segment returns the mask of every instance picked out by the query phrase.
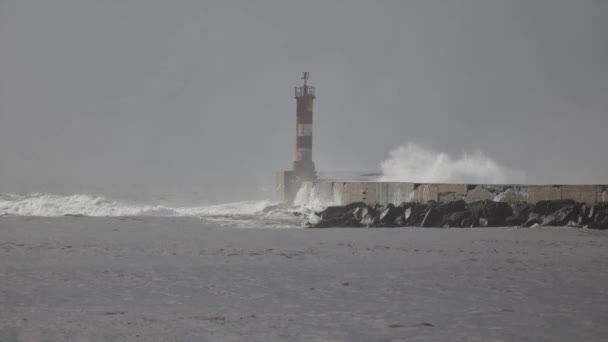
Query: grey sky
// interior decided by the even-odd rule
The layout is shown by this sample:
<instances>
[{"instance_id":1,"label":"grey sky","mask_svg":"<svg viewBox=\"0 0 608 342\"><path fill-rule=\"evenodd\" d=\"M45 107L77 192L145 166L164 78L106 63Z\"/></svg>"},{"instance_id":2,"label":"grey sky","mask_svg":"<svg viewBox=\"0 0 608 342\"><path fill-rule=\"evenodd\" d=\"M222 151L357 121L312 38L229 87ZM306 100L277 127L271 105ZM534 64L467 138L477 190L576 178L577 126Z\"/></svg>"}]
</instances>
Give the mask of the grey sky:
<instances>
[{"instance_id":1,"label":"grey sky","mask_svg":"<svg viewBox=\"0 0 608 342\"><path fill-rule=\"evenodd\" d=\"M451 153L478 148L502 164L526 170L529 182L608 183L608 2L603 0L520 0L302 1L186 1L0 0L0 191L120 191L149 192L191 188L222 200L251 197L272 181L272 171L289 168L294 157L295 105L292 93L302 71L311 71L311 83L316 86L314 158L320 170L375 170L393 147L411 141L422 142Z\"/></svg>"}]
</instances>

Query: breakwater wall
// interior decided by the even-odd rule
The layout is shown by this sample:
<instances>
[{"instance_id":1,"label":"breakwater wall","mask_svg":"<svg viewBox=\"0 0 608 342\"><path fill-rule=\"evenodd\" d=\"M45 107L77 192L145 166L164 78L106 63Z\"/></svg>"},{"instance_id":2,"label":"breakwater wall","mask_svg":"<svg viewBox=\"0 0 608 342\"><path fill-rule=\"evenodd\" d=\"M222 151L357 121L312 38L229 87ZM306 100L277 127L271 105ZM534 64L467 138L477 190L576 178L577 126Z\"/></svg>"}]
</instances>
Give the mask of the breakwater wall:
<instances>
[{"instance_id":1,"label":"breakwater wall","mask_svg":"<svg viewBox=\"0 0 608 342\"><path fill-rule=\"evenodd\" d=\"M514 203L519 202L538 203L539 201L562 200L566 199L581 203L593 203L608 202L608 185L507 185L416 183L394 182L370 182L318 180L310 182L304 182L295 197L296 204L316 203L320 204L343 205L360 202L372 205L376 204L385 205L390 203L397 204L404 202L415 202L424 203L432 201L443 203L456 201L461 199L468 203L485 200Z\"/></svg>"}]
</instances>

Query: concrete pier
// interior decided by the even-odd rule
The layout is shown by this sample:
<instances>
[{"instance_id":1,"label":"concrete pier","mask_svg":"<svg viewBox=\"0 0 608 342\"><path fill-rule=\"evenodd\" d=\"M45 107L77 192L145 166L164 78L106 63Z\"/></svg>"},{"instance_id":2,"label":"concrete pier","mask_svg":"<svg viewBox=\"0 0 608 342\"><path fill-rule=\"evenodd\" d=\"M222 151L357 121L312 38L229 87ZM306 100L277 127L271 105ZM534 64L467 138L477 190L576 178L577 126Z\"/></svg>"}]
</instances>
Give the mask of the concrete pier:
<instances>
[{"instance_id":1,"label":"concrete pier","mask_svg":"<svg viewBox=\"0 0 608 342\"><path fill-rule=\"evenodd\" d=\"M308 192L308 197L314 196L320 202L337 205L344 205L356 202L363 202L369 204L381 204L385 205L389 203L398 204L402 202L427 202L431 201L446 202L462 199L469 203L480 200L491 200L505 202L522 202L535 203L545 200L554 200L571 199L577 202L590 203L606 202L608 198L608 185L524 185L494 184L452 184L430 183L384 182L333 181L316 180L317 181L304 182L300 191Z\"/></svg>"}]
</instances>

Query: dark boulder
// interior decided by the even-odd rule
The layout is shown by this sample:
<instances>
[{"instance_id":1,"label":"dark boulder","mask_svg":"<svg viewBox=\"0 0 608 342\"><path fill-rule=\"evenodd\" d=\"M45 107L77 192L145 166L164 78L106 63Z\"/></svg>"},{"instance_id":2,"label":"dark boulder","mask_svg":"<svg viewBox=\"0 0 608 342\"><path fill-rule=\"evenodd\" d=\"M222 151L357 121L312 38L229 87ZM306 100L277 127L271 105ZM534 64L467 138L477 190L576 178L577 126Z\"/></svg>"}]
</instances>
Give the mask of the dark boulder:
<instances>
[{"instance_id":1,"label":"dark boulder","mask_svg":"<svg viewBox=\"0 0 608 342\"><path fill-rule=\"evenodd\" d=\"M366 204L358 203L354 203L346 206L332 206L328 207L320 213L315 214L320 217L320 221L313 226L319 228L328 227L355 227L361 225L355 218L354 213L363 206Z\"/></svg>"},{"instance_id":2,"label":"dark boulder","mask_svg":"<svg viewBox=\"0 0 608 342\"><path fill-rule=\"evenodd\" d=\"M562 207L553 213L544 216L541 225L546 226L563 226L568 225L572 221L578 221L578 215L580 211L581 206L574 204L567 204Z\"/></svg>"},{"instance_id":3,"label":"dark boulder","mask_svg":"<svg viewBox=\"0 0 608 342\"><path fill-rule=\"evenodd\" d=\"M397 218L404 214L405 209L400 206L396 207L390 203L379 213L377 218L374 224L379 227L394 227L399 225L395 222Z\"/></svg>"},{"instance_id":4,"label":"dark boulder","mask_svg":"<svg viewBox=\"0 0 608 342\"><path fill-rule=\"evenodd\" d=\"M446 226L448 227L452 225L460 226L461 223L456 223L456 221L462 221L467 215L450 215L454 213L463 213L466 208L466 203L463 199L444 203L439 203L431 202L427 209L421 225L423 227L441 227Z\"/></svg>"},{"instance_id":5,"label":"dark boulder","mask_svg":"<svg viewBox=\"0 0 608 342\"><path fill-rule=\"evenodd\" d=\"M513 212L510 205L505 202L491 202L487 204L488 212L487 210L488 216L484 218L488 220L488 226L492 227L505 226L507 218L513 215Z\"/></svg>"},{"instance_id":6,"label":"dark boulder","mask_svg":"<svg viewBox=\"0 0 608 342\"><path fill-rule=\"evenodd\" d=\"M443 227L445 220L445 212L437 207L436 203L432 203L427 208L423 219L419 226L424 227Z\"/></svg>"},{"instance_id":7,"label":"dark boulder","mask_svg":"<svg viewBox=\"0 0 608 342\"><path fill-rule=\"evenodd\" d=\"M353 219L359 223L363 220L363 218L367 216L368 214L368 210L367 206L363 207L359 207L354 209L353 214Z\"/></svg>"},{"instance_id":8,"label":"dark boulder","mask_svg":"<svg viewBox=\"0 0 608 342\"><path fill-rule=\"evenodd\" d=\"M472 213L469 211L456 211L458 212L453 212L446 215L444 226L449 227L462 228L467 226L472 223Z\"/></svg>"},{"instance_id":9,"label":"dark boulder","mask_svg":"<svg viewBox=\"0 0 608 342\"><path fill-rule=\"evenodd\" d=\"M472 214L472 212L467 209L466 211L468 214L463 218L462 225L463 228L472 227L479 227L480 225L479 223L480 219Z\"/></svg>"},{"instance_id":10,"label":"dark boulder","mask_svg":"<svg viewBox=\"0 0 608 342\"><path fill-rule=\"evenodd\" d=\"M562 200L546 200L537 202L532 210L532 212L536 213L542 216L549 215L555 212L563 207L567 205L574 205L576 202L570 199L566 199Z\"/></svg>"},{"instance_id":11,"label":"dark boulder","mask_svg":"<svg viewBox=\"0 0 608 342\"><path fill-rule=\"evenodd\" d=\"M377 211L372 207L368 206L368 207L362 209L361 213L359 214L361 218L359 222L362 226L368 227L372 227L373 223L376 221L377 215Z\"/></svg>"},{"instance_id":12,"label":"dark boulder","mask_svg":"<svg viewBox=\"0 0 608 342\"><path fill-rule=\"evenodd\" d=\"M594 218L593 224L589 225L589 228L605 230L608 229L608 209L603 209L598 211Z\"/></svg>"},{"instance_id":13,"label":"dark boulder","mask_svg":"<svg viewBox=\"0 0 608 342\"><path fill-rule=\"evenodd\" d=\"M348 211L345 206L330 206L326 208L326 209L319 213L316 214L322 218L320 219L327 220L333 220L337 218L341 218Z\"/></svg>"},{"instance_id":14,"label":"dark boulder","mask_svg":"<svg viewBox=\"0 0 608 342\"><path fill-rule=\"evenodd\" d=\"M585 227L592 223L594 218L598 211L598 206L594 204L584 204L581 208L579 212L579 214L577 220L578 225Z\"/></svg>"},{"instance_id":15,"label":"dark boulder","mask_svg":"<svg viewBox=\"0 0 608 342\"><path fill-rule=\"evenodd\" d=\"M447 214L455 212L461 212L465 210L467 205L465 201L461 199L455 201L444 203L440 203L436 205L437 210L439 210Z\"/></svg>"},{"instance_id":16,"label":"dark boulder","mask_svg":"<svg viewBox=\"0 0 608 342\"><path fill-rule=\"evenodd\" d=\"M471 224L474 226L480 226L480 218L484 218L488 216L489 214L487 211L487 201L474 201L476 202L472 202L467 205L467 209L471 214L471 219L472 217Z\"/></svg>"},{"instance_id":17,"label":"dark boulder","mask_svg":"<svg viewBox=\"0 0 608 342\"><path fill-rule=\"evenodd\" d=\"M362 202L358 202L343 206L331 206L311 216L307 226L320 228L327 227L404 227L408 226L429 227L481 227L518 226L529 227L541 225L550 226L568 226L587 227L597 229L608 229L608 203L587 204L579 203L569 200L541 201L535 204L496 202L488 200L468 203L462 200L443 203L432 201L427 203L407 202L396 206L392 204L369 206Z\"/></svg>"},{"instance_id":18,"label":"dark boulder","mask_svg":"<svg viewBox=\"0 0 608 342\"><path fill-rule=\"evenodd\" d=\"M428 205L415 202L410 203L405 203L400 205L404 210L403 215L397 218L396 221L400 226L420 226L424 218Z\"/></svg>"},{"instance_id":19,"label":"dark boulder","mask_svg":"<svg viewBox=\"0 0 608 342\"><path fill-rule=\"evenodd\" d=\"M528 219L529 214L532 209L531 205L525 202L519 202L517 203L513 203L509 206L511 206L512 215L507 217L505 220L505 224L508 226L519 226L525 223Z\"/></svg>"},{"instance_id":20,"label":"dark boulder","mask_svg":"<svg viewBox=\"0 0 608 342\"><path fill-rule=\"evenodd\" d=\"M539 214L531 212L529 215L527 220L521 225L524 227L531 227L536 225L540 225L542 222L542 218Z\"/></svg>"},{"instance_id":21,"label":"dark boulder","mask_svg":"<svg viewBox=\"0 0 608 342\"><path fill-rule=\"evenodd\" d=\"M513 211L510 205L505 202L496 202L488 200L484 201L478 201L470 203L467 208L471 213L474 220L473 224L477 221L479 222L479 226L486 227L494 227L506 225L507 218L513 216Z\"/></svg>"},{"instance_id":22,"label":"dark boulder","mask_svg":"<svg viewBox=\"0 0 608 342\"><path fill-rule=\"evenodd\" d=\"M368 207L366 206L368 205L363 202L356 202L344 206L345 210L349 211L356 208L363 208Z\"/></svg>"}]
</instances>

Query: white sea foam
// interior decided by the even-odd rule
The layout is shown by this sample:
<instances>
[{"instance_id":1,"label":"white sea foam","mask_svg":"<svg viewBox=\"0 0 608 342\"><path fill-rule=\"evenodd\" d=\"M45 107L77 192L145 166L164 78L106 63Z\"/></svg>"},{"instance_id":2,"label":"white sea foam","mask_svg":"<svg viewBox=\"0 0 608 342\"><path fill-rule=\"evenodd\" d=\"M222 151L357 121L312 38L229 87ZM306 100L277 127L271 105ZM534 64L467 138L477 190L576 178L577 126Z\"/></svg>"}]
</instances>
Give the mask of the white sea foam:
<instances>
[{"instance_id":1,"label":"white sea foam","mask_svg":"<svg viewBox=\"0 0 608 342\"><path fill-rule=\"evenodd\" d=\"M294 201L294 205L304 210L317 211L321 211L327 207L335 204L329 199L325 198L319 193L319 189L317 187L313 187L311 182L307 182L302 185L296 194Z\"/></svg>"},{"instance_id":2,"label":"white sea foam","mask_svg":"<svg viewBox=\"0 0 608 342\"><path fill-rule=\"evenodd\" d=\"M484 184L517 183L523 183L525 179L525 174L522 170L505 167L487 156L481 151L465 153L457 157L452 157L446 153L437 151L423 145L414 143L409 143L391 151L388 158L381 163L382 176L378 180L385 181L414 182L425 183L461 183Z\"/></svg>"},{"instance_id":3,"label":"white sea foam","mask_svg":"<svg viewBox=\"0 0 608 342\"><path fill-rule=\"evenodd\" d=\"M224 225L244 227L279 226L286 227L299 226L303 223L306 213L304 209L282 207L270 201L264 200L239 202L207 206L190 206L176 207L160 205L127 204L102 197L79 194L65 196L49 194L29 194L25 195L11 194L0 194L0 215L52 217L63 216L117 217L138 216L183 217L194 217L203 218Z\"/></svg>"}]
</instances>

